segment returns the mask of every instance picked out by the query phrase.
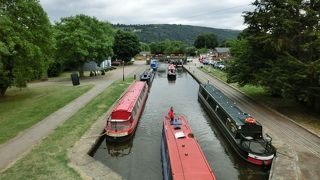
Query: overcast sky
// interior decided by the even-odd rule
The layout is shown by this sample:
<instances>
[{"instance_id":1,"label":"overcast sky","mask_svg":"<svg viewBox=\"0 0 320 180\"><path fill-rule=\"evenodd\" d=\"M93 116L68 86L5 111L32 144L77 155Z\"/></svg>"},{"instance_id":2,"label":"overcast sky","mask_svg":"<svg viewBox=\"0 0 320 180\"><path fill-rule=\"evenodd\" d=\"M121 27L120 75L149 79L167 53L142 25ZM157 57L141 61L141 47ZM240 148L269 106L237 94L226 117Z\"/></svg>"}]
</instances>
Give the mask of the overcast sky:
<instances>
[{"instance_id":1,"label":"overcast sky","mask_svg":"<svg viewBox=\"0 0 320 180\"><path fill-rule=\"evenodd\" d=\"M39 0L52 22L59 21L60 17L72 16L78 14L84 14L96 17L101 20L105 20L114 24L118 23L123 24L177 24L203 26L209 27L233 29L237 29L241 30L245 28L243 22L242 11L250 11L254 8L249 4L254 0Z\"/></svg>"}]
</instances>

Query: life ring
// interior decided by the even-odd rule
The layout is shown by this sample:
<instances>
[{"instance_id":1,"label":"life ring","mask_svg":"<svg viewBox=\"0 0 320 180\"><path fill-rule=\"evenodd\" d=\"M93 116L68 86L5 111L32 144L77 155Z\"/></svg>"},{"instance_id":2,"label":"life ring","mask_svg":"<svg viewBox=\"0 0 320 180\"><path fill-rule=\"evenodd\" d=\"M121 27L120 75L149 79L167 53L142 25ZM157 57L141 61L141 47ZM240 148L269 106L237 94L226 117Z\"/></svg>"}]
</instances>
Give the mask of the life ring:
<instances>
[{"instance_id":1,"label":"life ring","mask_svg":"<svg viewBox=\"0 0 320 180\"><path fill-rule=\"evenodd\" d=\"M245 119L245 122L251 124L256 124L256 120L254 118L250 117L249 117Z\"/></svg>"}]
</instances>

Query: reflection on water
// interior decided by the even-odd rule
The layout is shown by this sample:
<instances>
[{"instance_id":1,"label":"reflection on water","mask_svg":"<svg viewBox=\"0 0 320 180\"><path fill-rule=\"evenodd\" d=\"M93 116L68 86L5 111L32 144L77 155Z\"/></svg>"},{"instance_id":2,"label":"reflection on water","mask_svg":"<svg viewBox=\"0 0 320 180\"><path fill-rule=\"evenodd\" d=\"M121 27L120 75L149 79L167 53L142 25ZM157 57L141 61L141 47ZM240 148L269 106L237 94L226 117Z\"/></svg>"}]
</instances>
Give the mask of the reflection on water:
<instances>
[{"instance_id":1,"label":"reflection on water","mask_svg":"<svg viewBox=\"0 0 320 180\"><path fill-rule=\"evenodd\" d=\"M130 154L133 144L133 139L131 139L131 140L127 142L123 142L119 143L105 141L108 153L110 156L115 157L122 157Z\"/></svg>"},{"instance_id":2,"label":"reflection on water","mask_svg":"<svg viewBox=\"0 0 320 180\"><path fill-rule=\"evenodd\" d=\"M197 95L199 86L193 78L182 69L178 69L177 74L177 79L174 81L168 81L166 72L157 72L148 97L144 111L141 117L133 140L123 144L109 144L104 141L97 149L94 158L100 161L121 175L126 179L158 179L162 179L162 172L160 148L160 144L163 116L166 115L169 107L173 105L176 115L181 114L185 116L191 127L196 139L197 139L212 169L218 179L248 179L252 180L259 179L268 179L268 174L261 168L248 163L241 159L235 153L212 121L203 109L197 99Z\"/></svg>"}]
</instances>

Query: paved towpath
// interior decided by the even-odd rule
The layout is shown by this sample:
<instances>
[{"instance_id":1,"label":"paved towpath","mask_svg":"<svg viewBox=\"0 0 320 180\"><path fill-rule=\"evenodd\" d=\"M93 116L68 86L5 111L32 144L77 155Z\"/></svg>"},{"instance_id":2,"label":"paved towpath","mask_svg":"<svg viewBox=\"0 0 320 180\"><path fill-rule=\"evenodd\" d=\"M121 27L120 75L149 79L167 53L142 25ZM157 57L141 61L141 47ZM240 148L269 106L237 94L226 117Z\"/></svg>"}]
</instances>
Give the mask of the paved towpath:
<instances>
[{"instance_id":1,"label":"paved towpath","mask_svg":"<svg viewBox=\"0 0 320 180\"><path fill-rule=\"evenodd\" d=\"M83 83L81 79L80 82L81 84L92 83L96 85L92 89L50 115L41 121L29 128L24 131L14 138L5 143L0 145L0 172L2 172L13 164L31 150L33 146L40 142L43 138L47 137L58 125L62 123L76 113L80 109L88 103L95 97L105 90L108 86L114 82L114 81L122 78L123 69L120 67L115 70L108 72L106 76L101 76L97 78L90 82L87 78ZM134 74L138 75L147 68L145 62L137 61L131 66L126 66L124 71L126 77L133 77ZM63 83L71 84L71 80ZM43 82L46 84L52 84L52 82ZM34 85L40 85L41 83L37 84L31 84Z\"/></svg>"},{"instance_id":2,"label":"paved towpath","mask_svg":"<svg viewBox=\"0 0 320 180\"><path fill-rule=\"evenodd\" d=\"M273 143L277 149L277 156L274 161L270 176L270 179L299 179L318 180L320 176L319 166L320 162L320 138L295 123L289 118L272 109L265 106L253 100L242 93L223 82L197 69L194 63L185 66L185 68L202 83L207 83L208 81L219 89L232 100L237 103L238 106L245 111L251 114L262 124L264 129L273 139Z\"/></svg>"}]
</instances>

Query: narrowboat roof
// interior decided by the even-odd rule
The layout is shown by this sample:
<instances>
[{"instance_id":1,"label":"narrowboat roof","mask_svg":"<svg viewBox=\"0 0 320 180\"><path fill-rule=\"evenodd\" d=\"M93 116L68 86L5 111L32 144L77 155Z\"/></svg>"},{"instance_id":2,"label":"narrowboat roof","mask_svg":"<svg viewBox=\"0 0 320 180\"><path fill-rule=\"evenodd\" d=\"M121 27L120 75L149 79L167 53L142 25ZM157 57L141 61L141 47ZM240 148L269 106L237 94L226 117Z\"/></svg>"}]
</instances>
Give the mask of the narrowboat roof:
<instances>
[{"instance_id":1,"label":"narrowboat roof","mask_svg":"<svg viewBox=\"0 0 320 180\"><path fill-rule=\"evenodd\" d=\"M145 83L144 81L136 81L132 84L131 84L127 92L123 95L118 104L117 104L113 110L113 112L118 111L124 111L131 112L135 104L135 103L139 96L141 91L144 87Z\"/></svg>"},{"instance_id":2,"label":"narrowboat roof","mask_svg":"<svg viewBox=\"0 0 320 180\"><path fill-rule=\"evenodd\" d=\"M178 121L175 125L170 125L170 119L167 117L164 118L164 128L166 132L166 137L167 145L173 178L174 179L191 179L189 180L196 179L216 179L201 149L196 140L193 136L191 128L188 125L186 120L184 116L179 116ZM179 129L176 127L179 126Z\"/></svg>"},{"instance_id":3,"label":"narrowboat roof","mask_svg":"<svg viewBox=\"0 0 320 180\"><path fill-rule=\"evenodd\" d=\"M211 84L201 84L201 85L214 99L227 113L238 126L244 125L245 123L245 119L251 117L250 114L243 112L238 106L237 107L235 102L234 102L226 96L219 90L214 86ZM256 120L256 124L261 125L257 122Z\"/></svg>"}]
</instances>

